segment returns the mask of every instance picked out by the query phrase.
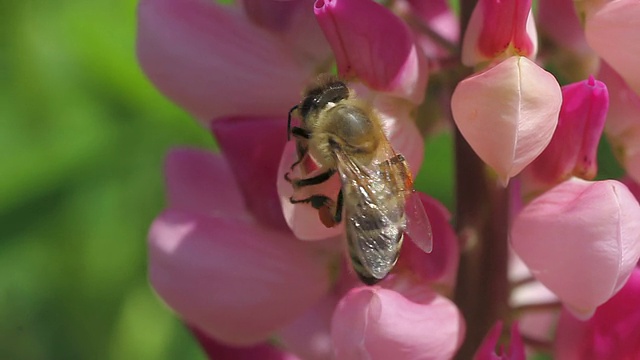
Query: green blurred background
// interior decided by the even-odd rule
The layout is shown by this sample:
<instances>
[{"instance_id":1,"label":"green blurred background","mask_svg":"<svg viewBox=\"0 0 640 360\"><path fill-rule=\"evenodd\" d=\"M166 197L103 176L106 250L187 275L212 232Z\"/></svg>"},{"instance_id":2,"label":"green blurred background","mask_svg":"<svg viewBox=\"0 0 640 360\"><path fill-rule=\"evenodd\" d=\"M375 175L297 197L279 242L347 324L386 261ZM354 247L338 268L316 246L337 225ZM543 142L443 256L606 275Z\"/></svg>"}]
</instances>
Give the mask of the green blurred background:
<instances>
[{"instance_id":1,"label":"green blurred background","mask_svg":"<svg viewBox=\"0 0 640 360\"><path fill-rule=\"evenodd\" d=\"M135 57L135 0L51 1L0 1L0 215L0 359L204 359L196 343L150 289L146 276L146 234L150 223L164 205L162 162L168 148L183 144L213 148L213 140L188 115L162 97L147 81L139 69Z\"/></svg>"}]
</instances>

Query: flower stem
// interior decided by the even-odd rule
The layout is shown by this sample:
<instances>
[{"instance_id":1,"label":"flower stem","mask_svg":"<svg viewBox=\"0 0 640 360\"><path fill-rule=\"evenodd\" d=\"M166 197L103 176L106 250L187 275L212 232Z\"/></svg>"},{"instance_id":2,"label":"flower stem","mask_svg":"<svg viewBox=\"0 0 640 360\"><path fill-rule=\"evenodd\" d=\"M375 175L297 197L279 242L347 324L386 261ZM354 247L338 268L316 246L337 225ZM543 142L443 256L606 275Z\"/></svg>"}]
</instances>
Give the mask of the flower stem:
<instances>
[{"instance_id":1,"label":"flower stem","mask_svg":"<svg viewBox=\"0 0 640 360\"><path fill-rule=\"evenodd\" d=\"M456 160L456 221L461 244L461 258L454 299L465 317L467 328L465 340L458 354L458 359L471 359L487 332L497 319L505 319L508 314L508 303L509 287L507 272L508 249L507 245L508 211L508 191L486 174L484 164L471 149L460 133L456 132L455 144Z\"/></svg>"},{"instance_id":2,"label":"flower stem","mask_svg":"<svg viewBox=\"0 0 640 360\"><path fill-rule=\"evenodd\" d=\"M467 329L465 339L457 355L457 359L471 359L478 348L487 332L498 319L506 319L508 314L509 281L507 276L508 250L507 242L508 230L508 190L502 187L486 173L484 163L478 157L460 133L456 131L455 137L456 175L456 221L461 247L461 256L454 298L466 321ZM461 35L465 32L471 14L476 4L476 0L460 0Z\"/></svg>"}]
</instances>

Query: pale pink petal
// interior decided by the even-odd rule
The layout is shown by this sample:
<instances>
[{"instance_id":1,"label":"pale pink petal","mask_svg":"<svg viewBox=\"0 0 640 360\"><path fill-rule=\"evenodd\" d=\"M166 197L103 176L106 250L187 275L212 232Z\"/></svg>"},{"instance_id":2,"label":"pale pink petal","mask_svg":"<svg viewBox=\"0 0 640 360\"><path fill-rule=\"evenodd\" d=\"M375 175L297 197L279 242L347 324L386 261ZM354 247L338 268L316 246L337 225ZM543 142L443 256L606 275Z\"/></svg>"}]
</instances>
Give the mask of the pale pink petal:
<instances>
[{"instance_id":1,"label":"pale pink petal","mask_svg":"<svg viewBox=\"0 0 640 360\"><path fill-rule=\"evenodd\" d=\"M610 98L610 105L605 126L605 132L612 145L615 155L627 172L629 176L637 182L640 181L640 96L634 92L614 70L604 62L602 62L599 77L606 83L609 90Z\"/></svg>"},{"instance_id":2,"label":"pale pink petal","mask_svg":"<svg viewBox=\"0 0 640 360\"><path fill-rule=\"evenodd\" d=\"M483 72L473 75L459 83L453 93L451 107L454 119L462 135L482 160L494 169L502 183L506 184L510 178L516 175L540 154L548 144L556 127L562 98L560 87L553 76L525 57L512 57Z\"/></svg>"},{"instance_id":3,"label":"pale pink petal","mask_svg":"<svg viewBox=\"0 0 640 360\"><path fill-rule=\"evenodd\" d=\"M278 176L278 165L287 138L286 117L277 118L249 117L222 118L212 123L212 129L227 161L244 196L244 200L248 209L259 222L272 227L284 229L287 227L283 219L276 184L276 176Z\"/></svg>"},{"instance_id":4,"label":"pale pink petal","mask_svg":"<svg viewBox=\"0 0 640 360\"><path fill-rule=\"evenodd\" d=\"M298 360L296 356L287 353L277 348L273 344L266 343L245 347L234 347L218 342L210 337L202 331L192 326L191 331L201 345L208 358L214 360L253 360L257 359L264 360Z\"/></svg>"},{"instance_id":5,"label":"pale pink petal","mask_svg":"<svg viewBox=\"0 0 640 360\"><path fill-rule=\"evenodd\" d=\"M638 57L640 53L640 32L638 22L640 18L640 2L636 0L615 0L607 3L598 10L587 16L585 27L585 35L590 46L614 69L621 75L635 92L640 95L640 69L638 65Z\"/></svg>"},{"instance_id":6,"label":"pale pink petal","mask_svg":"<svg viewBox=\"0 0 640 360\"><path fill-rule=\"evenodd\" d=\"M332 320L332 336L337 358L344 359L401 360L406 359L448 359L453 356L464 338L464 322L459 311L451 301L435 293L426 286L414 286L401 293L375 286L356 288L349 292L338 304Z\"/></svg>"},{"instance_id":7,"label":"pale pink petal","mask_svg":"<svg viewBox=\"0 0 640 360\"><path fill-rule=\"evenodd\" d=\"M589 317L598 306L605 302L618 291L627 279L640 257L640 207L637 201L625 186L614 180L590 182L574 178L564 182L541 195L524 208L515 220L511 232L511 243L514 250L528 266L536 278L557 295L564 304L576 314L583 317Z\"/></svg>"},{"instance_id":8,"label":"pale pink petal","mask_svg":"<svg viewBox=\"0 0 640 360\"><path fill-rule=\"evenodd\" d=\"M406 266L415 274L430 282L436 282L443 285L452 290L455 283L460 253L457 236L449 221L451 216L446 208L436 200L424 194L420 193L420 197L430 221L433 233L433 251L428 254L421 250L411 241L405 241L402 246L401 254L398 261L397 267Z\"/></svg>"},{"instance_id":9,"label":"pale pink petal","mask_svg":"<svg viewBox=\"0 0 640 360\"><path fill-rule=\"evenodd\" d=\"M289 43L251 23L244 15L232 7L219 5L212 1L202 0L142 0L139 5L138 14L137 55L143 71L160 91L205 124L213 118L232 115L276 115L285 114L291 106L299 101L299 94L312 74L317 64L299 59Z\"/></svg>"},{"instance_id":10,"label":"pale pink petal","mask_svg":"<svg viewBox=\"0 0 640 360\"><path fill-rule=\"evenodd\" d=\"M418 50L410 31L403 21L382 5L370 0L317 0L315 4L316 17L335 55L339 74L346 78L356 77L375 90L387 92L408 99L417 104L423 100L427 79L427 64L421 51Z\"/></svg>"},{"instance_id":11,"label":"pale pink petal","mask_svg":"<svg viewBox=\"0 0 640 360\"><path fill-rule=\"evenodd\" d=\"M549 144L544 150L531 164L524 173L530 181L552 186L572 176L590 180L596 176L597 170L597 150L604 127L609 105L609 96L606 85L602 82L591 77L587 80L562 86L563 101L560 112L558 125Z\"/></svg>"},{"instance_id":12,"label":"pale pink petal","mask_svg":"<svg viewBox=\"0 0 640 360\"><path fill-rule=\"evenodd\" d=\"M500 346L500 350L496 351L497 344L500 337L503 325L501 321L498 321L489 331L485 337L480 347L474 356L474 360L525 360L525 350L522 338L518 329L518 323L514 322L511 327L511 333L510 342L506 350L504 346Z\"/></svg>"},{"instance_id":13,"label":"pale pink petal","mask_svg":"<svg viewBox=\"0 0 640 360\"><path fill-rule=\"evenodd\" d=\"M297 159L295 147L295 142L291 141L286 146L283 152L278 171L277 180L277 186L280 203L284 217L288 226L299 239L306 240L319 240L337 236L344 233L344 221L334 227L328 228L321 222L318 211L308 204L292 204L289 198L303 199L313 195L321 194L327 196L335 201L340 190L341 186L339 176L335 175L325 182L321 184L313 186L305 187L295 191L290 183L286 181L284 177L286 173L290 172L292 178L311 177L327 170L321 169L307 174L300 172L300 166L291 171L291 166Z\"/></svg>"},{"instance_id":14,"label":"pale pink petal","mask_svg":"<svg viewBox=\"0 0 640 360\"><path fill-rule=\"evenodd\" d=\"M286 233L273 231L244 220L221 217L209 217L169 209L159 216L152 225L149 236L149 276L151 284L164 301L188 323L192 324L217 340L232 345L242 346L256 344L264 341L276 330L289 323L302 314L324 296L330 285L330 259Z\"/></svg>"},{"instance_id":15,"label":"pale pink petal","mask_svg":"<svg viewBox=\"0 0 640 360\"><path fill-rule=\"evenodd\" d=\"M462 63L468 66L474 66L497 59L502 59L513 56L523 56L534 59L537 52L537 34L531 8L532 0L505 1L479 0L474 9L463 40L462 49Z\"/></svg>"},{"instance_id":16,"label":"pale pink petal","mask_svg":"<svg viewBox=\"0 0 640 360\"><path fill-rule=\"evenodd\" d=\"M557 359L568 360L595 359L637 359L640 352L640 311L638 305L640 301L640 269L635 268L624 287L612 298L597 309L593 317L585 322L578 320L565 310L562 314L558 326L554 354Z\"/></svg>"},{"instance_id":17,"label":"pale pink petal","mask_svg":"<svg viewBox=\"0 0 640 360\"><path fill-rule=\"evenodd\" d=\"M223 157L205 150L182 148L171 149L166 157L165 162L165 174L167 186L167 195L170 208L214 216L247 217L243 199L235 179L227 163Z\"/></svg>"}]
</instances>

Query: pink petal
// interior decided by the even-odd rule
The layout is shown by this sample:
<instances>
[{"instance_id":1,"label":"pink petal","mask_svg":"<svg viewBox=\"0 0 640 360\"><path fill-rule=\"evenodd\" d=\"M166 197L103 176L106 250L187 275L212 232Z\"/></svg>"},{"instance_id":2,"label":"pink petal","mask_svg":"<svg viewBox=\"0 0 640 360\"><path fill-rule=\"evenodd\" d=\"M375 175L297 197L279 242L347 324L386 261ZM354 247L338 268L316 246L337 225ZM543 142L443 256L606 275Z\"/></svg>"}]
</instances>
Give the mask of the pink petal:
<instances>
[{"instance_id":1,"label":"pink petal","mask_svg":"<svg viewBox=\"0 0 640 360\"><path fill-rule=\"evenodd\" d=\"M303 2L294 0L242 0L241 4L249 19L258 25L266 29L279 32L289 29L296 13L301 6Z\"/></svg>"},{"instance_id":2,"label":"pink petal","mask_svg":"<svg viewBox=\"0 0 640 360\"><path fill-rule=\"evenodd\" d=\"M618 291L627 279L640 257L640 207L637 201L625 186L614 180L590 182L574 178L564 182L541 195L524 208L514 221L511 233L511 243L514 250L528 266L535 277L558 296L574 313L584 317L590 316L596 307L605 302Z\"/></svg>"},{"instance_id":3,"label":"pink petal","mask_svg":"<svg viewBox=\"0 0 640 360\"><path fill-rule=\"evenodd\" d=\"M554 355L559 359L568 360L591 359L636 359L640 353L640 326L640 309L638 305L640 301L640 269L635 268L624 287L613 297L607 302L598 308L592 318L585 322L579 320L573 317L569 312L565 311L561 315L557 330Z\"/></svg>"},{"instance_id":4,"label":"pink petal","mask_svg":"<svg viewBox=\"0 0 640 360\"><path fill-rule=\"evenodd\" d=\"M605 132L613 147L614 153L631 178L640 182L640 98L609 65L602 61L599 77L607 84L610 95L610 106L605 126Z\"/></svg>"},{"instance_id":5,"label":"pink petal","mask_svg":"<svg viewBox=\"0 0 640 360\"><path fill-rule=\"evenodd\" d=\"M539 157L534 160L526 173L536 181L549 185L554 185L572 176L590 180L594 178L597 172L597 149L603 131L609 103L609 95L605 84L591 77L587 80L567 85L562 87L563 101L560 112L558 125L551 141Z\"/></svg>"},{"instance_id":6,"label":"pink petal","mask_svg":"<svg viewBox=\"0 0 640 360\"><path fill-rule=\"evenodd\" d=\"M141 0L138 11L137 55L144 72L161 92L206 124L213 118L232 115L285 115L289 108L299 100L299 95L317 64L309 61L300 61L290 44L254 25L233 8L218 5L214 2L202 0Z\"/></svg>"},{"instance_id":7,"label":"pink petal","mask_svg":"<svg viewBox=\"0 0 640 360\"><path fill-rule=\"evenodd\" d=\"M506 184L510 178L516 175L540 154L548 144L556 127L562 98L560 87L553 76L525 57L512 57L483 72L473 75L459 83L453 93L451 107L455 122L464 137L481 159L496 171L502 183Z\"/></svg>"},{"instance_id":8,"label":"pink petal","mask_svg":"<svg viewBox=\"0 0 640 360\"><path fill-rule=\"evenodd\" d=\"M245 204L258 221L266 225L277 228L285 229L286 225L282 216L276 184L276 176L278 176L278 164L287 138L286 119L282 118L222 118L212 123L212 129L244 196Z\"/></svg>"},{"instance_id":9,"label":"pink petal","mask_svg":"<svg viewBox=\"0 0 640 360\"><path fill-rule=\"evenodd\" d=\"M428 254L421 250L411 241L405 241L402 246L401 254L398 261L397 267L406 266L419 276L427 281L442 283L449 288L452 289L454 285L460 255L458 241L456 234L449 222L451 216L446 208L436 200L424 194L420 193L420 197L430 221L433 233L433 251Z\"/></svg>"},{"instance_id":10,"label":"pink petal","mask_svg":"<svg viewBox=\"0 0 640 360\"><path fill-rule=\"evenodd\" d=\"M397 359L448 359L454 355L460 344L464 335L464 322L458 310L450 300L435 293L425 286L414 286L408 289L403 294L375 286L355 288L346 295L338 305L332 319L332 335L337 359Z\"/></svg>"},{"instance_id":11,"label":"pink petal","mask_svg":"<svg viewBox=\"0 0 640 360\"><path fill-rule=\"evenodd\" d=\"M640 34L638 23L640 16L640 3L636 0L618 0L608 2L598 10L588 15L585 24L585 35L590 46L614 69L621 75L635 92L640 95L640 70L637 65L638 54L640 54Z\"/></svg>"},{"instance_id":12,"label":"pink petal","mask_svg":"<svg viewBox=\"0 0 640 360\"><path fill-rule=\"evenodd\" d=\"M511 327L511 334L510 343L507 350L505 352L502 348L496 352L496 347L501 334L503 324L499 320L489 331L485 337L480 347L474 356L474 360L526 360L524 345L518 327L518 323L514 322Z\"/></svg>"},{"instance_id":13,"label":"pink petal","mask_svg":"<svg viewBox=\"0 0 640 360\"><path fill-rule=\"evenodd\" d=\"M165 160L165 170L169 207L175 209L198 213L203 215L237 217L247 217L244 205L244 201L229 166L223 157L204 150L180 148L170 150Z\"/></svg>"},{"instance_id":14,"label":"pink petal","mask_svg":"<svg viewBox=\"0 0 640 360\"><path fill-rule=\"evenodd\" d=\"M317 0L315 4L315 15L335 54L339 75L347 78L356 77L375 90L389 92L394 95L406 98L417 104L422 101L426 87L427 77L426 61L418 50L408 27L397 16L381 5L371 0Z\"/></svg>"},{"instance_id":15,"label":"pink petal","mask_svg":"<svg viewBox=\"0 0 640 360\"><path fill-rule=\"evenodd\" d=\"M305 244L284 233L273 231L246 220L222 217L210 217L169 209L159 216L152 225L149 236L149 278L154 288L167 304L187 322L201 329L208 335L219 341L232 345L241 346L256 344L266 340L274 331L294 320L322 298L330 286L330 259Z\"/></svg>"},{"instance_id":16,"label":"pink petal","mask_svg":"<svg viewBox=\"0 0 640 360\"><path fill-rule=\"evenodd\" d=\"M233 347L218 342L210 337L206 333L194 327L191 330L196 338L200 343L209 359L222 360L253 360L257 359L264 360L297 360L298 358L290 354L285 353L268 343L264 343L247 347Z\"/></svg>"},{"instance_id":17,"label":"pink petal","mask_svg":"<svg viewBox=\"0 0 640 360\"><path fill-rule=\"evenodd\" d=\"M446 0L432 0L428 1L416 0L409 0L410 7L410 11L422 21L426 26L451 43L458 43L460 35L460 27L458 18L451 8ZM416 33L421 48L428 58L443 58L450 55L450 50L443 47L435 41L429 36L424 35L419 29Z\"/></svg>"},{"instance_id":18,"label":"pink petal","mask_svg":"<svg viewBox=\"0 0 640 360\"><path fill-rule=\"evenodd\" d=\"M339 298L334 294L330 294L300 317L283 329L278 332L278 339L288 350L297 355L302 359L309 360L330 360L334 359L334 355L333 346L331 340L330 328L331 317Z\"/></svg>"},{"instance_id":19,"label":"pink petal","mask_svg":"<svg viewBox=\"0 0 640 360\"><path fill-rule=\"evenodd\" d=\"M540 31L559 45L565 48L570 48L576 51L581 52L588 51L588 46L584 35L584 31L577 15L573 0L539 0L537 22Z\"/></svg>"},{"instance_id":20,"label":"pink petal","mask_svg":"<svg viewBox=\"0 0 640 360\"><path fill-rule=\"evenodd\" d=\"M496 59L502 59L513 56L524 56L530 58L535 58L537 51L537 34L531 8L531 0L506 1L488 0L480 0L474 9L463 40L462 63L468 66L473 66Z\"/></svg>"}]
</instances>

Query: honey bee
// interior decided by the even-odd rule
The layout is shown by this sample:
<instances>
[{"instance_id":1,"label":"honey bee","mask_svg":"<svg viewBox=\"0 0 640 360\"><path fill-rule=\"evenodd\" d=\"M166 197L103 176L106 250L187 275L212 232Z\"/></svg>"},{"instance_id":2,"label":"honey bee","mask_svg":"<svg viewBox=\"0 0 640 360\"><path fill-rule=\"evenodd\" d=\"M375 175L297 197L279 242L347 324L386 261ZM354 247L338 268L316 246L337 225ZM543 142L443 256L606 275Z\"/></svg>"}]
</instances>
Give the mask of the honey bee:
<instances>
[{"instance_id":1,"label":"honey bee","mask_svg":"<svg viewBox=\"0 0 640 360\"><path fill-rule=\"evenodd\" d=\"M432 233L430 223L418 195L413 189L413 181L405 158L394 151L384 132L380 118L370 105L356 98L354 93L343 81L327 76L305 91L302 101L290 110L288 118L288 136L296 139L297 161L291 165L291 171L310 155L322 170L319 175L306 178L291 178L288 172L285 177L295 189L325 182L337 172L343 185L335 200L320 194L301 199L290 198L291 204L306 203L319 210L320 219L326 227L334 226L345 218L347 244L352 266L363 283L371 285L385 278L396 263L405 233L425 252L432 252ZM300 126L292 126L292 115L297 115L301 119Z\"/></svg>"}]
</instances>

